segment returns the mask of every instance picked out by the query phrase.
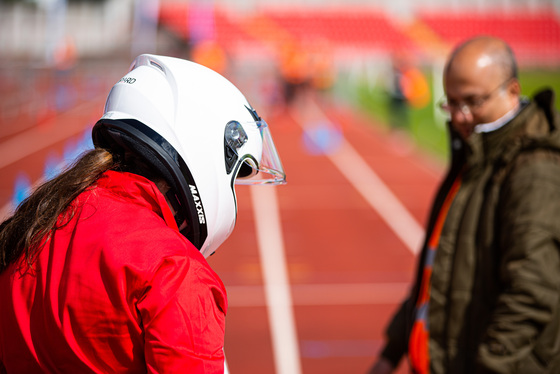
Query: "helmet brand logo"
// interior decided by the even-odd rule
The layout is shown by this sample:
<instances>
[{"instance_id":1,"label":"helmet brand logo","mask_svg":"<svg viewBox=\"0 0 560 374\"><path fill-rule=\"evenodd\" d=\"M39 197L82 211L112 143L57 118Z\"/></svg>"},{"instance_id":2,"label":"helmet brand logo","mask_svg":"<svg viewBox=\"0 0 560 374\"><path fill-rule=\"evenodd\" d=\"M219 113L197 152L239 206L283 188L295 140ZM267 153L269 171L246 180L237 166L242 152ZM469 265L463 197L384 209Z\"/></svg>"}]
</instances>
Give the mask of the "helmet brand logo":
<instances>
[{"instance_id":1,"label":"helmet brand logo","mask_svg":"<svg viewBox=\"0 0 560 374\"><path fill-rule=\"evenodd\" d=\"M136 80L135 78L128 77L124 77L120 79L119 82L121 82L129 84L133 84L137 81Z\"/></svg>"},{"instance_id":2,"label":"helmet brand logo","mask_svg":"<svg viewBox=\"0 0 560 374\"><path fill-rule=\"evenodd\" d=\"M204 209L203 209L200 197L198 196L198 192L195 185L189 185L193 198L197 212L200 224L206 224L205 220Z\"/></svg>"}]
</instances>

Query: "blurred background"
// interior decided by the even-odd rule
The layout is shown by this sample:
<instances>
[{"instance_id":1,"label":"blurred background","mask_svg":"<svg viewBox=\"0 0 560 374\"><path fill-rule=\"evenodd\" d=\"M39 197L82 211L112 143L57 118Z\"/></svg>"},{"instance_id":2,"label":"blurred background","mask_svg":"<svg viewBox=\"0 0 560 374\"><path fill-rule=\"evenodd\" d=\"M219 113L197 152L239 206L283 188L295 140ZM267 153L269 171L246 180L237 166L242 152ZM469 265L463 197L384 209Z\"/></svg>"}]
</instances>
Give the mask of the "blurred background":
<instances>
[{"instance_id":1,"label":"blurred background","mask_svg":"<svg viewBox=\"0 0 560 374\"><path fill-rule=\"evenodd\" d=\"M278 147L287 169L289 185L279 192L281 209L307 209L307 224L336 215L343 204L359 210L366 202L346 196L333 208L333 199L318 202L313 212L303 203L315 195L301 195L306 182L314 192L333 183L331 177L320 184L316 175L327 171L305 158L328 154L340 143L340 132L347 136L358 122L368 130L360 139L380 139L379 149L389 143L392 149L385 156L369 155L367 143L363 145L363 157L372 164L379 157L384 168L398 173L402 196L416 196L411 211L421 224L448 156L445 118L436 104L443 97L442 72L444 61L451 48L464 39L479 34L495 35L510 43L519 61L522 90L527 97L544 86L560 89L560 0L189 0L0 0L0 217L6 216L27 194L33 185L55 174L91 144L89 130L102 113L104 100L111 86L126 72L132 59L140 53L153 53L190 59L214 69L232 80L279 135ZM257 353L258 346L272 338L267 331L250 340L260 318L243 318L235 311L252 307L266 309L266 304L236 305L248 289L240 287L254 284L262 295L263 281L257 253L237 255L242 261L233 270L228 267L234 260L226 255L211 262L229 288L231 303L230 333L226 332L226 350L232 373L282 373L335 373L364 372L381 345L382 328L414 272L414 253L404 252L390 261L402 264L398 274L360 264L345 278L336 272L335 281L343 284L358 273L363 286L397 280L403 284L391 301L373 300L371 305L383 305L383 309L364 309L350 319L367 320L365 329L341 325L339 335L318 339L350 312L346 310L332 311L331 319L316 325L295 308L302 366L293 372L282 368L267 342L263 347L267 353ZM312 118L309 108L349 110L352 114L317 130L299 143L289 139L291 123L284 123L289 113L299 112L299 118ZM292 285L335 282L318 268L305 263L285 228L289 278ZM425 181L404 182L405 170L391 163L401 157L427 160L423 167L431 170ZM367 227L356 233L364 243L363 254L353 247L352 257L369 256L374 242ZM233 247L246 245L236 233L226 245ZM296 160L289 157L297 144L306 151ZM314 241L300 237L296 240L308 250ZM367 301L370 288L364 287L356 297ZM322 249L314 261L340 249ZM245 232L251 232L254 219L249 218ZM295 231L303 227L286 225L287 217L281 222ZM314 332L301 332L313 324ZM373 227L377 221L372 218L367 224ZM423 191L417 196L411 190Z\"/></svg>"},{"instance_id":2,"label":"blurred background","mask_svg":"<svg viewBox=\"0 0 560 374\"><path fill-rule=\"evenodd\" d=\"M529 95L544 84L558 87L560 59L560 0L479 0L468 2L457 0L190 0L0 0L0 76L1 80L0 137L9 131L5 129L18 118L17 129L53 110L62 110L100 91L105 92L110 74L120 75L132 58L140 53L158 53L192 59L214 68L236 82L255 101L254 106L268 106L292 94L284 91L284 97L276 97L275 84L284 87L307 83L367 112L385 125L405 130L420 144L438 155L446 155L446 139L442 132L444 119L437 110L437 101L442 97L441 70L446 54L453 45L474 34L489 34L502 37L512 45L521 65L521 79L525 94ZM45 89L55 94L46 100Z\"/></svg>"}]
</instances>

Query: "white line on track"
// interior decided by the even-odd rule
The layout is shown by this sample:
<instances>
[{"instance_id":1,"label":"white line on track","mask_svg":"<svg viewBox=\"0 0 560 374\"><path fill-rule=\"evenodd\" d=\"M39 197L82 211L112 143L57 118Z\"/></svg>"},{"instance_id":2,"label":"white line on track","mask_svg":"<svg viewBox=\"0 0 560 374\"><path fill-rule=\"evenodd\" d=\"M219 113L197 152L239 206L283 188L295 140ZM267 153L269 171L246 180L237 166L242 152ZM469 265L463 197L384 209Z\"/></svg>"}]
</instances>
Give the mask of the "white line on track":
<instances>
[{"instance_id":1,"label":"white line on track","mask_svg":"<svg viewBox=\"0 0 560 374\"><path fill-rule=\"evenodd\" d=\"M408 282L384 283L312 284L296 284L291 286L291 292L294 306L325 306L348 305L369 305L392 304L400 303L408 293L410 285ZM265 294L265 289L261 286L229 286L228 291L229 307L261 307L266 305Z\"/></svg>"},{"instance_id":2,"label":"white line on track","mask_svg":"<svg viewBox=\"0 0 560 374\"><path fill-rule=\"evenodd\" d=\"M40 127L36 126L1 143L0 152L0 169L12 164L34 153L49 147L60 141L67 139L86 130L86 124L75 121L69 121L64 124L60 117L73 116L91 106L92 102L87 102L81 104L69 111L61 114L55 123L53 128L46 131Z\"/></svg>"},{"instance_id":3,"label":"white line on track","mask_svg":"<svg viewBox=\"0 0 560 374\"><path fill-rule=\"evenodd\" d=\"M4 221L10 215L13 213L13 204L9 202L2 207L0 209L0 222Z\"/></svg>"},{"instance_id":4,"label":"white line on track","mask_svg":"<svg viewBox=\"0 0 560 374\"><path fill-rule=\"evenodd\" d=\"M271 332L276 374L301 374L301 364L288 277L283 239L281 229L279 210L275 186L254 186L250 188L256 225L256 229L264 280L265 296Z\"/></svg>"},{"instance_id":5,"label":"white line on track","mask_svg":"<svg viewBox=\"0 0 560 374\"><path fill-rule=\"evenodd\" d=\"M370 205L373 209L377 211L381 217L411 252L416 255L420 249L424 235L424 231L421 226L386 185L377 175L352 146L344 138L339 148L337 151L327 155L343 175L347 178Z\"/></svg>"},{"instance_id":6,"label":"white line on track","mask_svg":"<svg viewBox=\"0 0 560 374\"><path fill-rule=\"evenodd\" d=\"M419 252L425 233L422 227L400 201L361 156L343 136L337 150L325 154L371 206L380 216L403 243L410 252L415 255ZM291 111L292 116L301 127L305 129L307 125L306 118L310 117L315 119L319 118L329 121L327 116L312 98L308 97L303 107L305 112L295 110Z\"/></svg>"},{"instance_id":7,"label":"white line on track","mask_svg":"<svg viewBox=\"0 0 560 374\"><path fill-rule=\"evenodd\" d=\"M69 139L86 130L88 125L78 121L69 121L65 123L59 118L71 117L78 113L83 112L87 107L92 105L91 100L80 104L70 110L59 115L56 121L48 131L46 131L37 126L31 128L5 141L0 144L0 169L19 161L32 154L47 148L63 140ZM9 216L15 208L11 202L7 202L4 206L0 207L0 222ZM42 182L42 177L32 185L35 186ZM64 161L58 166L66 165Z\"/></svg>"}]
</instances>

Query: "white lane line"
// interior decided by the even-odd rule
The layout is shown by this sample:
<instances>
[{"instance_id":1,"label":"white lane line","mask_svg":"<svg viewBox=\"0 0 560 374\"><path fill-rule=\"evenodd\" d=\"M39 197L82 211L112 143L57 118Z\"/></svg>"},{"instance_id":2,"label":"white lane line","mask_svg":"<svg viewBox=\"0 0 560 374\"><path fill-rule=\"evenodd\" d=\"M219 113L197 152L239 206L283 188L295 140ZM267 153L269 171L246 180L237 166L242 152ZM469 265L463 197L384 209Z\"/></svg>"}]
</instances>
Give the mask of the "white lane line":
<instances>
[{"instance_id":1,"label":"white lane line","mask_svg":"<svg viewBox=\"0 0 560 374\"><path fill-rule=\"evenodd\" d=\"M271 186L251 186L251 194L257 234L258 244L263 272L266 302L272 338L272 343L275 362L276 374L301 374L301 364L288 277L277 197L275 187Z\"/></svg>"},{"instance_id":2,"label":"white lane line","mask_svg":"<svg viewBox=\"0 0 560 374\"><path fill-rule=\"evenodd\" d=\"M338 150L328 155L327 156L358 191L363 196L373 209L377 211L381 217L410 251L415 255L419 252L425 233L422 227L386 185L350 144L346 139L343 139Z\"/></svg>"},{"instance_id":3,"label":"white lane line","mask_svg":"<svg viewBox=\"0 0 560 374\"><path fill-rule=\"evenodd\" d=\"M0 210L0 222L2 222L10 216L13 212L13 204L10 202L1 207Z\"/></svg>"},{"instance_id":4,"label":"white lane line","mask_svg":"<svg viewBox=\"0 0 560 374\"><path fill-rule=\"evenodd\" d=\"M420 250L425 233L423 228L406 208L374 171L346 139L342 136L338 148L325 154L358 191L375 211L376 211L412 254L416 255ZM304 130L308 127L308 118L316 120L319 118L325 121L330 122L328 117L313 99L307 98L305 105L298 110L292 110L291 115Z\"/></svg>"},{"instance_id":5,"label":"white lane line","mask_svg":"<svg viewBox=\"0 0 560 374\"><path fill-rule=\"evenodd\" d=\"M16 207L12 201L8 201L4 206L0 207L0 223L6 219L13 214ZM73 162L77 160L75 159L71 160L65 160L56 165L55 169L60 171L68 166L68 165ZM31 192L35 190L38 186L45 182L44 176L42 176L31 185L30 190ZM81 152L83 152L87 149L82 149ZM56 174L59 175L60 172Z\"/></svg>"},{"instance_id":6,"label":"white lane line","mask_svg":"<svg viewBox=\"0 0 560 374\"><path fill-rule=\"evenodd\" d=\"M58 142L72 137L87 129L88 124L77 121L71 121L68 123L62 123L61 117L72 116L83 111L93 103L89 102L85 102L67 112L63 113L57 118L53 128L46 131L39 126L34 127L1 143L0 146L0 169L10 165L32 154L49 147Z\"/></svg>"},{"instance_id":7,"label":"white lane line","mask_svg":"<svg viewBox=\"0 0 560 374\"><path fill-rule=\"evenodd\" d=\"M295 284L291 286L291 292L294 306L325 306L348 305L370 305L391 304L400 303L409 292L410 283L406 282L387 282L389 283L325 284ZM261 286L227 286L228 293L229 307L261 307L266 305L265 294L265 289Z\"/></svg>"}]
</instances>

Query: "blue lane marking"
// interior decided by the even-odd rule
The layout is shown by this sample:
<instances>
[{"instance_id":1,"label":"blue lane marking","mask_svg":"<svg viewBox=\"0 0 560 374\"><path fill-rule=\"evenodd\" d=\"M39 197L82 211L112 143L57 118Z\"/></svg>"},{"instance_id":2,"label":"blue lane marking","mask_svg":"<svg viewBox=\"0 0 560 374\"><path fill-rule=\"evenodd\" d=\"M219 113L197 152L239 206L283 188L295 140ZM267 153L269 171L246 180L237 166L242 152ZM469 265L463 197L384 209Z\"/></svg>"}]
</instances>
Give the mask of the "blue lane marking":
<instances>
[{"instance_id":1,"label":"blue lane marking","mask_svg":"<svg viewBox=\"0 0 560 374\"><path fill-rule=\"evenodd\" d=\"M23 172L19 172L16 178L14 188L14 194L12 200L13 205L16 206L20 204L28 195L30 191L31 187L31 183L30 179L27 174Z\"/></svg>"},{"instance_id":2,"label":"blue lane marking","mask_svg":"<svg viewBox=\"0 0 560 374\"><path fill-rule=\"evenodd\" d=\"M80 137L71 139L66 142L63 151L63 155L59 155L56 151L51 151L46 158L42 176L43 180L48 180L54 177L62 171L67 166L83 153L88 150L93 149L93 144L91 136L91 126L89 126ZM17 206L28 196L31 191L32 183L26 171L20 170L17 176L14 185L12 201L13 206Z\"/></svg>"},{"instance_id":3,"label":"blue lane marking","mask_svg":"<svg viewBox=\"0 0 560 374\"><path fill-rule=\"evenodd\" d=\"M312 155L321 155L330 154L336 152L342 141L342 133L336 125L327 121L318 122L306 124L303 131L302 140L305 150Z\"/></svg>"},{"instance_id":4,"label":"blue lane marking","mask_svg":"<svg viewBox=\"0 0 560 374\"><path fill-rule=\"evenodd\" d=\"M58 174L62 169L63 162L61 157L57 152L51 151L48 155L45 161L45 165L43 174L44 180L48 180L52 178Z\"/></svg>"}]
</instances>

